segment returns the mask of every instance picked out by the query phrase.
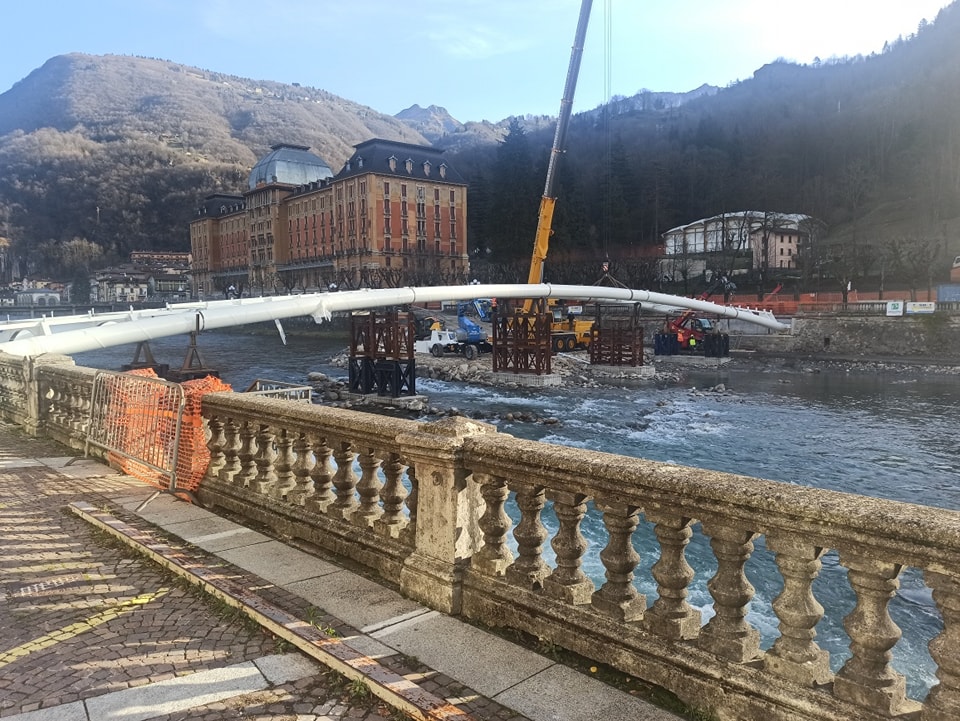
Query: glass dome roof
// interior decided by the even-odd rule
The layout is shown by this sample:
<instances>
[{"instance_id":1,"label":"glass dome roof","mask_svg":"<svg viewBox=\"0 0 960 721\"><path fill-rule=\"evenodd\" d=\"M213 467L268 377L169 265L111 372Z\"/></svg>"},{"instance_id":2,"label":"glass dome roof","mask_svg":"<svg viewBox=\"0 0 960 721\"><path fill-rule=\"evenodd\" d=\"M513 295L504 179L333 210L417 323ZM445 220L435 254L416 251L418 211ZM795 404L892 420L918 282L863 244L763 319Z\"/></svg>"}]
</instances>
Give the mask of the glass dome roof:
<instances>
[{"instance_id":1,"label":"glass dome roof","mask_svg":"<svg viewBox=\"0 0 960 721\"><path fill-rule=\"evenodd\" d=\"M270 153L259 160L251 170L248 181L250 190L260 184L280 183L292 185L302 185L315 181L333 177L333 172L324 160L315 154L310 152L308 147L288 144L273 145Z\"/></svg>"}]
</instances>

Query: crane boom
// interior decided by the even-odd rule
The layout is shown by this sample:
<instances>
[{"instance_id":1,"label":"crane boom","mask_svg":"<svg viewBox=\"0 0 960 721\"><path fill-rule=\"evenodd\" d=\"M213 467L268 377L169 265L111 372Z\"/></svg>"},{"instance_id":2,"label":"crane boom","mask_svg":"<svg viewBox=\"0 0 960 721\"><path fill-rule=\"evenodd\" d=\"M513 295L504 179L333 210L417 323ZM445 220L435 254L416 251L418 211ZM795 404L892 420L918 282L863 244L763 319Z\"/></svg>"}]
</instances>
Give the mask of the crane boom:
<instances>
[{"instance_id":1,"label":"crane boom","mask_svg":"<svg viewBox=\"0 0 960 721\"><path fill-rule=\"evenodd\" d=\"M529 284L538 284L542 282L544 265L552 232L552 221L556 200L554 193L554 184L559 157L565 150L566 137L569 124L589 17L593 0L582 0L581 8L574 43L572 49L556 130L549 160L543 196L541 200L534 246L528 280ZM524 307L524 312L529 312L532 302L528 300Z\"/></svg>"}]
</instances>

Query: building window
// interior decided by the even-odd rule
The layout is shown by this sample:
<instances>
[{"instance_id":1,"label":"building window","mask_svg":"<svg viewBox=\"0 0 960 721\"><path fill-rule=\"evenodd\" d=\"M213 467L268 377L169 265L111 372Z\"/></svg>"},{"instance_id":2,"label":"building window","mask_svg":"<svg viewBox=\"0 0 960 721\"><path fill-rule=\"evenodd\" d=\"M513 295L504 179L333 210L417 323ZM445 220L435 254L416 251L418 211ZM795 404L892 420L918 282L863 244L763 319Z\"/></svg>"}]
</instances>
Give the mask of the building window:
<instances>
[{"instance_id":1,"label":"building window","mask_svg":"<svg viewBox=\"0 0 960 721\"><path fill-rule=\"evenodd\" d=\"M390 193L390 185L389 181L385 181L384 184L383 188L384 196L389 197Z\"/></svg>"}]
</instances>

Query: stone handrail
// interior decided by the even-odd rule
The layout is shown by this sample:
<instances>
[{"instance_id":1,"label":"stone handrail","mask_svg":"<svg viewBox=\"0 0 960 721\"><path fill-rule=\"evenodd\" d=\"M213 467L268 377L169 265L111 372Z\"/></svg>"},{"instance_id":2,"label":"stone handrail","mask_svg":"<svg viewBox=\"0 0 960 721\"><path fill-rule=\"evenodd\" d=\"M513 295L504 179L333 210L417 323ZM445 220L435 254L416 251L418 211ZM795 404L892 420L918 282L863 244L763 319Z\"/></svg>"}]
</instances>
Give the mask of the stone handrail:
<instances>
[{"instance_id":1,"label":"stone handrail","mask_svg":"<svg viewBox=\"0 0 960 721\"><path fill-rule=\"evenodd\" d=\"M202 401L211 460L197 496L206 504L218 505L373 570L409 596L442 611L525 632L665 688L689 705L724 719L911 719L943 721L960 717L960 513L513 438L484 423L456 417L428 423L233 393L214 393ZM7 419L76 447L82 442L94 370L63 363L0 359L0 413ZM904 677L891 667L891 652L901 635L888 610L905 569L921 572L944 624L929 646L938 682L922 702L906 697ZM694 581L702 581L686 559L692 540L703 540L714 560L707 588L715 614L706 622L688 600ZM852 611L818 595L814 583L828 554L847 572ZM842 666L817 644L815 628L824 615L843 616L851 650ZM765 651L746 611L759 594L771 600L780 634ZM757 592L747 578L747 564L765 555L779 578ZM581 530L588 515L603 522L602 548L589 546ZM584 560L599 558L606 576L599 588L583 571ZM657 588L650 604L637 587Z\"/></svg>"},{"instance_id":2,"label":"stone handrail","mask_svg":"<svg viewBox=\"0 0 960 721\"><path fill-rule=\"evenodd\" d=\"M198 494L205 504L218 505L260 521L286 535L301 538L341 556L363 563L391 582L399 582L403 560L413 551L417 516L417 476L402 463L396 439L398 432L416 427L415 422L238 393L213 393L204 397L202 413L208 425L211 460Z\"/></svg>"},{"instance_id":3,"label":"stone handrail","mask_svg":"<svg viewBox=\"0 0 960 721\"><path fill-rule=\"evenodd\" d=\"M956 718L960 705L960 644L960 513L504 437L478 436L464 441L464 461L485 500L482 547L465 579L462 613L482 621L516 627L594 659L618 658L618 668L668 688L693 706L703 705L728 718L886 718L919 712L923 720ZM944 621L944 629L929 645L940 683L932 689L922 707L905 696L905 679L890 667L891 651L901 634L887 611L904 567L921 569ZM837 551L857 603L843 622L849 636L851 656L836 674L831 673L828 654L816 644L814 628L825 613L812 589L825 552ZM759 634L745 619L754 592L744 568L761 536L775 556L783 587L773 603L781 634L767 652L760 651ZM684 553L698 522L716 558L716 571L708 585L716 614L705 625L686 599L693 574ZM600 553L607 581L598 589L579 569L587 547L579 528L590 500L602 517L609 539ZM643 549L659 559L651 569L659 595L649 608L636 589L633 576L641 561L632 541L641 520L653 525L657 548ZM518 546L516 559L505 542L511 523L504 506L509 493L515 493L520 519L514 532ZM550 501L559 525L551 539L540 515ZM544 561L541 544L549 540L557 556L553 569ZM719 678L730 696L717 703ZM778 713L770 714L769 702L779 705Z\"/></svg>"}]
</instances>

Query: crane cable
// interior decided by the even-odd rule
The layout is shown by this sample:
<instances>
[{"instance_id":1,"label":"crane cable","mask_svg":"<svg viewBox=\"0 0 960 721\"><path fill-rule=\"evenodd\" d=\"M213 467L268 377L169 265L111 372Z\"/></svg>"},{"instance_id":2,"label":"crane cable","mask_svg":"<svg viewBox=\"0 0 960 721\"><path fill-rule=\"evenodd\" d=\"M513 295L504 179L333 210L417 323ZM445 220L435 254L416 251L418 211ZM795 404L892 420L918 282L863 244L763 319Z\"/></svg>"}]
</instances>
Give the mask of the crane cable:
<instances>
[{"instance_id":1,"label":"crane cable","mask_svg":"<svg viewBox=\"0 0 960 721\"><path fill-rule=\"evenodd\" d=\"M605 263L605 267L609 268L609 239L612 210L612 202L609 191L611 178L612 152L610 117L610 105L612 90L612 23L611 0L605 0L604 7L604 59L603 98L604 108L602 113L603 123L604 151L604 171L607 175L606 192L603 199L602 208L603 216L601 224L601 238Z\"/></svg>"},{"instance_id":2,"label":"crane cable","mask_svg":"<svg viewBox=\"0 0 960 721\"><path fill-rule=\"evenodd\" d=\"M610 190L612 178L612 131L610 122L612 91L613 42L612 0L605 0L604 7L604 68L603 89L604 105L601 115L603 124L604 146L604 171L607 179L606 188L602 201L601 236L604 259L601 266L602 276L594 285L606 284L621 287L627 287L610 274L611 263L609 256L609 240L612 211L612 202Z\"/></svg>"}]
</instances>

